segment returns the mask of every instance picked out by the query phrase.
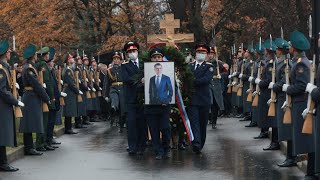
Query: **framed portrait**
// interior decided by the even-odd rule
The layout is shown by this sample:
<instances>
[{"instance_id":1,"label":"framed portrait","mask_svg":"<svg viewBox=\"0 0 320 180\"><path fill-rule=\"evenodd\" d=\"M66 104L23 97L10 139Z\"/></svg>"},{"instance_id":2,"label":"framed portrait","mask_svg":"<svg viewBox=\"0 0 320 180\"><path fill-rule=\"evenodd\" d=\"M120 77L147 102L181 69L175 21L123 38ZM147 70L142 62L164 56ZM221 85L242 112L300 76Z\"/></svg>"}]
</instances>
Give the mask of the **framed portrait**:
<instances>
[{"instance_id":1,"label":"framed portrait","mask_svg":"<svg viewBox=\"0 0 320 180\"><path fill-rule=\"evenodd\" d=\"M154 105L171 104L175 104L175 90L174 86L175 81L174 70L174 62L147 62L145 63L144 64L145 90L145 104L148 105Z\"/></svg>"}]
</instances>

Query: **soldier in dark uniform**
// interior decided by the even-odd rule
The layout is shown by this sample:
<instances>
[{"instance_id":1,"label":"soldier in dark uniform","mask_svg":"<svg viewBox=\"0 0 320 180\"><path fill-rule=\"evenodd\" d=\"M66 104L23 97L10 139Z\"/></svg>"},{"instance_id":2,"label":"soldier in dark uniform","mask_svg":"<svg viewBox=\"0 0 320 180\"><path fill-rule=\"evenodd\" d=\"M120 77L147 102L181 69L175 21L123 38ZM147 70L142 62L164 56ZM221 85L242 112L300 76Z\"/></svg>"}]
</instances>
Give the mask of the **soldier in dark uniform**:
<instances>
[{"instance_id":1,"label":"soldier in dark uniform","mask_svg":"<svg viewBox=\"0 0 320 180\"><path fill-rule=\"evenodd\" d=\"M83 74L82 72L83 78L83 83L88 87L86 91L86 110L87 115L82 117L83 121L83 125L88 125L93 124L89 122L90 120L89 113L91 112L92 108L92 96L91 98L92 88L89 79L89 73L90 69L89 64L89 60L87 56L88 55L84 55L83 58Z\"/></svg>"},{"instance_id":2,"label":"soldier in dark uniform","mask_svg":"<svg viewBox=\"0 0 320 180\"><path fill-rule=\"evenodd\" d=\"M36 66L38 71L42 71L43 75L43 86L45 89L52 103L53 104L48 105L49 109L49 111L55 109L55 102L56 100L54 95L53 78L53 77L49 68L47 64L49 60L49 47L44 47L39 51L40 59L36 62ZM37 133L36 144L36 149L39 151L46 151L46 150L50 151L55 150L53 147L49 146L46 142L48 122L49 116L49 112L43 112L43 121L44 133Z\"/></svg>"},{"instance_id":3,"label":"soldier in dark uniform","mask_svg":"<svg viewBox=\"0 0 320 180\"><path fill-rule=\"evenodd\" d=\"M64 69L63 78L64 85L63 92L67 93L67 95L65 98L65 105L63 111L63 116L65 116L65 123L64 121L65 127L65 134L76 134L78 133L72 130L72 117L77 117L77 96L78 94L83 95L83 92L76 87L74 75L75 63L73 58L71 54L67 53L64 56L64 61L66 64L66 68Z\"/></svg>"},{"instance_id":4,"label":"soldier in dark uniform","mask_svg":"<svg viewBox=\"0 0 320 180\"><path fill-rule=\"evenodd\" d=\"M209 61L212 65L213 69L213 75L212 80L209 87L210 87L210 91L211 107L211 118L212 128L215 129L217 128L217 121L219 110L222 111L224 110L224 106L222 92L221 81L222 81L221 77L221 73L222 73L224 68L222 62L218 60L218 57L216 57L216 53L214 49L215 48L210 47L210 51L208 54L208 63Z\"/></svg>"},{"instance_id":5,"label":"soldier in dark uniform","mask_svg":"<svg viewBox=\"0 0 320 180\"><path fill-rule=\"evenodd\" d=\"M39 83L38 77L38 73L36 69L35 63L37 59L36 51L36 47L31 44L26 47L23 54L23 58L27 60L22 73L22 78L25 91L23 95L22 100L25 104L25 106L22 110L23 114L23 118L21 119L20 126L20 132L24 133L24 137L25 155L42 155L42 153L34 149L32 135L32 133L44 133L42 103L44 102L51 105L50 99L45 90L42 84Z\"/></svg>"},{"instance_id":6,"label":"soldier in dark uniform","mask_svg":"<svg viewBox=\"0 0 320 180\"><path fill-rule=\"evenodd\" d=\"M195 62L190 64L189 66L194 75L195 80L194 81L194 92L190 99L190 104L187 109L188 111L188 115L190 119L191 128L194 135L194 139L192 143L193 150L196 154L200 154L203 147L205 143L206 137L206 130L208 122L209 117L210 99L207 97L210 97L210 93L209 86L213 76L214 69L211 63L204 62L207 58L207 54L211 49L205 44L196 44L195 49L196 53Z\"/></svg>"},{"instance_id":7,"label":"soldier in dark uniform","mask_svg":"<svg viewBox=\"0 0 320 180\"><path fill-rule=\"evenodd\" d=\"M0 171L5 171L10 172L17 171L20 169L10 166L8 163L6 152L6 146L12 146L10 147L16 146L15 118L13 110L13 106L19 106L23 107L25 104L17 100L17 96L15 98L11 92L11 76L8 61L10 58L10 54L11 50L10 50L8 41L2 41L0 44L0 109L1 113L0 124L1 124L0 129ZM12 87L15 88L16 84Z\"/></svg>"},{"instance_id":8,"label":"soldier in dark uniform","mask_svg":"<svg viewBox=\"0 0 320 180\"><path fill-rule=\"evenodd\" d=\"M99 121L97 117L98 103L97 91L99 90L95 81L95 79L96 73L94 65L96 64L95 59L92 59L90 62L90 66L88 67L88 71L89 87L91 90L91 98L89 102L90 104L88 108L87 107L88 113L88 115L90 119L90 122L97 122Z\"/></svg>"},{"instance_id":9,"label":"soldier in dark uniform","mask_svg":"<svg viewBox=\"0 0 320 180\"><path fill-rule=\"evenodd\" d=\"M232 110L231 99L231 94L227 93L228 91L228 87L231 86L227 83L229 83L229 79L228 77L230 73L229 71L230 71L229 65L226 63L224 63L223 66L224 66L224 70L222 74L222 78L223 82L224 82L222 87L223 91L222 95L223 95L224 106L225 110L223 112L223 116L228 117L230 116Z\"/></svg>"},{"instance_id":10,"label":"soldier in dark uniform","mask_svg":"<svg viewBox=\"0 0 320 180\"><path fill-rule=\"evenodd\" d=\"M281 38L277 38L275 41L277 47L276 54L277 58L276 65L276 81L275 83L271 82L270 83L268 88L273 90L276 94L276 116L278 127L278 140L281 141L287 141L287 151L286 156L287 154L286 160L278 165L280 167L289 167L294 166L296 165L295 158L292 153L292 124L284 124L283 121L284 113L283 109L283 105L286 100L286 93L282 91L282 87L286 82L285 73L285 69L288 63L289 67L291 67L291 63L289 59L287 59L286 54L288 54L289 45L287 41Z\"/></svg>"},{"instance_id":11,"label":"soldier in dark uniform","mask_svg":"<svg viewBox=\"0 0 320 180\"><path fill-rule=\"evenodd\" d=\"M139 62L138 55L139 45L133 42L129 42L124 45L124 50L126 54L129 59L129 61L122 63L121 68L122 75L122 79L124 83L125 99L127 107L128 117L128 122L127 126L128 130L128 140L129 150L128 148L129 155L135 155L136 153L141 154L144 152L147 139L147 127L143 112L144 112L143 106L140 105L137 98L138 93L144 92L144 82L143 75L139 76L139 74L143 74L142 64Z\"/></svg>"},{"instance_id":12,"label":"soldier in dark uniform","mask_svg":"<svg viewBox=\"0 0 320 180\"><path fill-rule=\"evenodd\" d=\"M290 75L291 84L284 84L282 90L292 97L292 110L293 140L293 155L303 154L308 153L308 160L307 173L305 179L316 179L314 175L315 154L314 145L314 136L311 134L306 134L302 133L303 123L304 125L304 119L302 113L307 106L307 95L305 92L307 85L310 80L310 64L309 59L305 56L305 51L310 49L310 44L306 37L300 32L295 31L290 34L290 40L291 42L290 47L290 51L293 55L293 62L291 70Z\"/></svg>"},{"instance_id":13,"label":"soldier in dark uniform","mask_svg":"<svg viewBox=\"0 0 320 180\"><path fill-rule=\"evenodd\" d=\"M87 116L87 107L86 109L87 98L85 93L84 93L80 96L82 97L82 102L78 102L77 100L77 115L75 118L75 128L79 128L77 129L84 128L88 128L82 124L83 120L82 118ZM83 77L83 63L81 57L82 56L76 55L74 57L76 61L76 67L74 72L76 73L77 71L78 75L78 82L75 83L79 83L79 89L83 92L85 92L89 89L88 88L85 84Z\"/></svg>"},{"instance_id":14,"label":"soldier in dark uniform","mask_svg":"<svg viewBox=\"0 0 320 180\"><path fill-rule=\"evenodd\" d=\"M256 84L259 84L261 94L260 95L258 106L259 110L259 117L258 125L259 127L268 131L269 127L272 127L272 134L271 143L268 147L263 149L264 150L278 150L280 149L280 145L278 141L278 137L277 122L275 117L269 117L268 114L268 105L270 101L271 95L271 90L268 88L270 83L272 80L272 74L273 64L275 60L275 54L276 46L274 42L270 39L267 39L264 44L266 51L267 52L265 61L263 61L263 68L262 73L261 80L257 79L255 81Z\"/></svg>"},{"instance_id":15,"label":"soldier in dark uniform","mask_svg":"<svg viewBox=\"0 0 320 180\"><path fill-rule=\"evenodd\" d=\"M112 58L113 62L113 66L107 70L107 76L105 79L103 90L103 95L105 99L107 102L111 101L111 110L113 115L117 112L119 112L120 116L119 121L119 133L121 133L124 126L124 124L126 120L125 112L126 112L125 108L125 104L122 75L121 68L121 57L120 53L116 51L117 52L113 52ZM111 120L111 125L113 124L113 120Z\"/></svg>"},{"instance_id":16,"label":"soldier in dark uniform","mask_svg":"<svg viewBox=\"0 0 320 180\"><path fill-rule=\"evenodd\" d=\"M239 47L239 49L237 53L236 58L238 63L238 67L237 71L234 76L234 77L238 79L238 84L236 84L239 89L240 86L240 80L239 76L241 73L242 64L245 63L245 59L243 58L244 50L246 49L241 49L244 47ZM237 115L234 117L239 118L245 118L245 116L243 104L243 96L238 96L237 92L234 94L236 95L236 99Z\"/></svg>"}]
</instances>

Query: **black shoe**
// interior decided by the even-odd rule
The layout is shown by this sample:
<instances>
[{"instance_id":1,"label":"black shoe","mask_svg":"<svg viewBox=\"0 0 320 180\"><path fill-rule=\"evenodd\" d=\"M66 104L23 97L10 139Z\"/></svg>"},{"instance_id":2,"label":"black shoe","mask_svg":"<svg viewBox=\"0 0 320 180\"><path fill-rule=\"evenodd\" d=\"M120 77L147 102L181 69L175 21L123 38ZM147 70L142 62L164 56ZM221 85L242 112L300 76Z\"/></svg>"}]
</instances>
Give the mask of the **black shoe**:
<instances>
[{"instance_id":1,"label":"black shoe","mask_svg":"<svg viewBox=\"0 0 320 180\"><path fill-rule=\"evenodd\" d=\"M44 147L46 150L47 151L54 151L56 149L54 147L47 145Z\"/></svg>"},{"instance_id":2,"label":"black shoe","mask_svg":"<svg viewBox=\"0 0 320 180\"><path fill-rule=\"evenodd\" d=\"M119 128L118 133L123 133L123 128Z\"/></svg>"},{"instance_id":3,"label":"black shoe","mask_svg":"<svg viewBox=\"0 0 320 180\"><path fill-rule=\"evenodd\" d=\"M46 148L44 147L39 147L35 149L38 151L43 152L47 151L46 150Z\"/></svg>"},{"instance_id":4,"label":"black shoe","mask_svg":"<svg viewBox=\"0 0 320 180\"><path fill-rule=\"evenodd\" d=\"M240 114L234 117L238 118L244 118L244 114Z\"/></svg>"},{"instance_id":5,"label":"black shoe","mask_svg":"<svg viewBox=\"0 0 320 180\"><path fill-rule=\"evenodd\" d=\"M85 121L81 124L86 125L92 125L94 123L87 122L89 121Z\"/></svg>"},{"instance_id":6,"label":"black shoe","mask_svg":"<svg viewBox=\"0 0 320 180\"><path fill-rule=\"evenodd\" d=\"M245 116L247 117L243 117L245 118L238 121L251 121L251 117L250 116Z\"/></svg>"},{"instance_id":7,"label":"black shoe","mask_svg":"<svg viewBox=\"0 0 320 180\"><path fill-rule=\"evenodd\" d=\"M296 161L293 159L289 158L287 159L283 162L277 165L280 167L290 167L297 166Z\"/></svg>"},{"instance_id":8,"label":"black shoe","mask_svg":"<svg viewBox=\"0 0 320 180\"><path fill-rule=\"evenodd\" d=\"M275 150L280 150L280 144L275 142L272 142L267 148L263 148L264 151Z\"/></svg>"},{"instance_id":9,"label":"black shoe","mask_svg":"<svg viewBox=\"0 0 320 180\"><path fill-rule=\"evenodd\" d=\"M91 122L101 122L99 120L95 118L91 118L90 121Z\"/></svg>"},{"instance_id":10,"label":"black shoe","mask_svg":"<svg viewBox=\"0 0 320 180\"><path fill-rule=\"evenodd\" d=\"M173 145L172 144L171 149L175 149L174 150L178 148L177 145Z\"/></svg>"},{"instance_id":11,"label":"black shoe","mask_svg":"<svg viewBox=\"0 0 320 180\"><path fill-rule=\"evenodd\" d=\"M135 151L130 151L129 149L128 154L131 156L133 156L137 154Z\"/></svg>"},{"instance_id":12,"label":"black shoe","mask_svg":"<svg viewBox=\"0 0 320 180\"><path fill-rule=\"evenodd\" d=\"M196 154L201 154L201 152L199 148L194 146L193 148L193 152Z\"/></svg>"},{"instance_id":13,"label":"black shoe","mask_svg":"<svg viewBox=\"0 0 320 180\"><path fill-rule=\"evenodd\" d=\"M86 128L88 127L81 125L83 124L79 124L75 125L76 130L77 129L81 129Z\"/></svg>"},{"instance_id":14,"label":"black shoe","mask_svg":"<svg viewBox=\"0 0 320 180\"><path fill-rule=\"evenodd\" d=\"M212 124L212 129L217 129L217 125L216 124Z\"/></svg>"},{"instance_id":15,"label":"black shoe","mask_svg":"<svg viewBox=\"0 0 320 180\"><path fill-rule=\"evenodd\" d=\"M254 122L254 123L251 122L250 124L245 126L246 127L257 127L257 123Z\"/></svg>"},{"instance_id":16,"label":"black shoe","mask_svg":"<svg viewBox=\"0 0 320 180\"><path fill-rule=\"evenodd\" d=\"M32 148L32 149L27 150L25 151L25 155L38 156L39 156L43 155L43 153L36 150Z\"/></svg>"},{"instance_id":17,"label":"black shoe","mask_svg":"<svg viewBox=\"0 0 320 180\"><path fill-rule=\"evenodd\" d=\"M15 172L19 170L18 168L13 167L6 163L7 164L4 164L0 165L0 171L7 172Z\"/></svg>"},{"instance_id":18,"label":"black shoe","mask_svg":"<svg viewBox=\"0 0 320 180\"><path fill-rule=\"evenodd\" d=\"M304 179L305 180L317 180L318 178L316 176L312 175L306 175Z\"/></svg>"},{"instance_id":19,"label":"black shoe","mask_svg":"<svg viewBox=\"0 0 320 180\"><path fill-rule=\"evenodd\" d=\"M186 148L181 142L178 146L178 149L181 150L186 150Z\"/></svg>"},{"instance_id":20,"label":"black shoe","mask_svg":"<svg viewBox=\"0 0 320 180\"><path fill-rule=\"evenodd\" d=\"M268 138L268 133L265 132L261 132L259 136L253 138L256 139L264 139Z\"/></svg>"},{"instance_id":21,"label":"black shoe","mask_svg":"<svg viewBox=\"0 0 320 180\"><path fill-rule=\"evenodd\" d=\"M165 154L161 157L164 159L169 159L171 157L168 151L167 153L163 153Z\"/></svg>"},{"instance_id":22,"label":"black shoe","mask_svg":"<svg viewBox=\"0 0 320 180\"><path fill-rule=\"evenodd\" d=\"M58 146L56 146L51 145L49 146L56 149L60 147Z\"/></svg>"},{"instance_id":23,"label":"black shoe","mask_svg":"<svg viewBox=\"0 0 320 180\"><path fill-rule=\"evenodd\" d=\"M62 143L60 142L59 142L54 139L53 139L51 144L56 145L60 145Z\"/></svg>"},{"instance_id":24,"label":"black shoe","mask_svg":"<svg viewBox=\"0 0 320 180\"><path fill-rule=\"evenodd\" d=\"M77 134L79 133L72 130L67 130L66 129L65 134Z\"/></svg>"},{"instance_id":25,"label":"black shoe","mask_svg":"<svg viewBox=\"0 0 320 180\"><path fill-rule=\"evenodd\" d=\"M155 159L157 160L161 160L162 158L162 156L160 155L156 155Z\"/></svg>"},{"instance_id":26,"label":"black shoe","mask_svg":"<svg viewBox=\"0 0 320 180\"><path fill-rule=\"evenodd\" d=\"M141 156L145 153L143 151L138 151L136 154Z\"/></svg>"}]
</instances>

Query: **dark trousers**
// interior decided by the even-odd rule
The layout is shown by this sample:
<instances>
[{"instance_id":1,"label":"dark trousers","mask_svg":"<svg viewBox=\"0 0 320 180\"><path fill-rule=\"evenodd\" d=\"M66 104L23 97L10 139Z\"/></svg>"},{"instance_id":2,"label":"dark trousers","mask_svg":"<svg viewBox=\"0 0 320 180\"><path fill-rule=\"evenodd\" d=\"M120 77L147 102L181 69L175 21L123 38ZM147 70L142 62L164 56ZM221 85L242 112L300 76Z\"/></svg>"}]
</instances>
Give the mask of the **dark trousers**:
<instances>
[{"instance_id":1,"label":"dark trousers","mask_svg":"<svg viewBox=\"0 0 320 180\"><path fill-rule=\"evenodd\" d=\"M81 117L75 117L75 126L80 126L82 124Z\"/></svg>"},{"instance_id":2,"label":"dark trousers","mask_svg":"<svg viewBox=\"0 0 320 180\"><path fill-rule=\"evenodd\" d=\"M47 129L48 125L48 120L49 114L48 112L44 112L43 115L43 125L44 133L37 133L36 136L36 147L38 148L46 146Z\"/></svg>"},{"instance_id":3,"label":"dark trousers","mask_svg":"<svg viewBox=\"0 0 320 180\"><path fill-rule=\"evenodd\" d=\"M225 92L224 91L223 96L225 98L223 98L225 110L224 111L226 115L229 115L232 111L231 99L232 95L230 92L230 94Z\"/></svg>"},{"instance_id":4,"label":"dark trousers","mask_svg":"<svg viewBox=\"0 0 320 180\"><path fill-rule=\"evenodd\" d=\"M72 130L72 117L65 117L65 122L64 120L65 127L65 131Z\"/></svg>"},{"instance_id":5,"label":"dark trousers","mask_svg":"<svg viewBox=\"0 0 320 180\"><path fill-rule=\"evenodd\" d=\"M0 165L3 165L9 163L7 162L6 147L5 146L0 146Z\"/></svg>"},{"instance_id":6,"label":"dark trousers","mask_svg":"<svg viewBox=\"0 0 320 180\"><path fill-rule=\"evenodd\" d=\"M144 113L143 108L138 107L138 105L134 104L128 104L128 141L129 151L135 152L139 152L139 151L143 152L145 149L145 147L147 139L147 126L146 121L144 117Z\"/></svg>"},{"instance_id":7,"label":"dark trousers","mask_svg":"<svg viewBox=\"0 0 320 180\"><path fill-rule=\"evenodd\" d=\"M198 106L192 105L188 107L188 114L190 121L191 127L194 137L192 144L194 148L198 148L200 150L202 149L205 143L206 137L206 131L209 115L209 106Z\"/></svg>"},{"instance_id":8,"label":"dark trousers","mask_svg":"<svg viewBox=\"0 0 320 180\"><path fill-rule=\"evenodd\" d=\"M288 140L287 143L287 158L290 159L294 158L296 156L293 156L293 147L292 140Z\"/></svg>"},{"instance_id":9,"label":"dark trousers","mask_svg":"<svg viewBox=\"0 0 320 180\"><path fill-rule=\"evenodd\" d=\"M25 151L27 151L33 148L34 148L33 141L32 133L24 133L23 135L24 143L24 147Z\"/></svg>"},{"instance_id":10,"label":"dark trousers","mask_svg":"<svg viewBox=\"0 0 320 180\"><path fill-rule=\"evenodd\" d=\"M308 158L307 171L306 175L310 175L311 176L315 174L315 154L313 151L312 153L308 153Z\"/></svg>"},{"instance_id":11,"label":"dark trousers","mask_svg":"<svg viewBox=\"0 0 320 180\"><path fill-rule=\"evenodd\" d=\"M100 104L101 114L102 118L106 119L108 115L108 109L107 108L108 104L103 97L98 98L100 99Z\"/></svg>"},{"instance_id":12,"label":"dark trousers","mask_svg":"<svg viewBox=\"0 0 320 180\"><path fill-rule=\"evenodd\" d=\"M271 141L276 143L280 142L278 140L278 128L272 128L272 140Z\"/></svg>"},{"instance_id":13,"label":"dark trousers","mask_svg":"<svg viewBox=\"0 0 320 180\"><path fill-rule=\"evenodd\" d=\"M169 120L170 112L162 114L147 114L146 117L149 127L152 139L152 143L156 154L158 155L162 155L166 153L168 154L171 135L170 123ZM162 134L162 140L160 137L160 131Z\"/></svg>"},{"instance_id":14,"label":"dark trousers","mask_svg":"<svg viewBox=\"0 0 320 180\"><path fill-rule=\"evenodd\" d=\"M53 134L55 124L57 116L58 111L52 110L50 110L49 113L48 124L47 133L47 137L46 141L48 145L51 145L52 144Z\"/></svg>"},{"instance_id":15,"label":"dark trousers","mask_svg":"<svg viewBox=\"0 0 320 180\"><path fill-rule=\"evenodd\" d=\"M211 106L211 116L212 124L216 125L218 116L219 108L219 107L214 97L213 98L213 104Z\"/></svg>"}]
</instances>

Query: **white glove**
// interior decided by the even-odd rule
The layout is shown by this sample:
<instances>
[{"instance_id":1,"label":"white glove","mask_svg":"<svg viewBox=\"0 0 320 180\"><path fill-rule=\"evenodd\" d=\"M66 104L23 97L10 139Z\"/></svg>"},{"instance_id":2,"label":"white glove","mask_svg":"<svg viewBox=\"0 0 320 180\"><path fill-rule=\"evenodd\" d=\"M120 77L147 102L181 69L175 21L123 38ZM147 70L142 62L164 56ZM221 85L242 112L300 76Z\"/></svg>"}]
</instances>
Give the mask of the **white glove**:
<instances>
[{"instance_id":1,"label":"white glove","mask_svg":"<svg viewBox=\"0 0 320 180\"><path fill-rule=\"evenodd\" d=\"M101 83L101 80L99 78L99 83Z\"/></svg>"},{"instance_id":2,"label":"white glove","mask_svg":"<svg viewBox=\"0 0 320 180\"><path fill-rule=\"evenodd\" d=\"M237 77L242 78L243 74L239 74L239 76Z\"/></svg>"},{"instance_id":3,"label":"white glove","mask_svg":"<svg viewBox=\"0 0 320 180\"><path fill-rule=\"evenodd\" d=\"M250 89L249 89L245 92L248 93L252 90Z\"/></svg>"},{"instance_id":4,"label":"white glove","mask_svg":"<svg viewBox=\"0 0 320 180\"><path fill-rule=\"evenodd\" d=\"M232 75L230 75L229 74L228 79L231 79L232 77Z\"/></svg>"},{"instance_id":5,"label":"white glove","mask_svg":"<svg viewBox=\"0 0 320 180\"><path fill-rule=\"evenodd\" d=\"M109 102L109 98L107 97L105 97L105 99L108 103Z\"/></svg>"},{"instance_id":6,"label":"white glove","mask_svg":"<svg viewBox=\"0 0 320 180\"><path fill-rule=\"evenodd\" d=\"M45 83L43 83L43 88L47 88Z\"/></svg>"},{"instance_id":7,"label":"white glove","mask_svg":"<svg viewBox=\"0 0 320 180\"><path fill-rule=\"evenodd\" d=\"M302 115L304 119L308 113L308 108L307 108L305 109L304 109L301 115Z\"/></svg>"},{"instance_id":8,"label":"white glove","mask_svg":"<svg viewBox=\"0 0 320 180\"><path fill-rule=\"evenodd\" d=\"M19 101L18 102L18 106L23 107L25 106L23 102Z\"/></svg>"},{"instance_id":9,"label":"white glove","mask_svg":"<svg viewBox=\"0 0 320 180\"><path fill-rule=\"evenodd\" d=\"M270 82L268 88L268 89L272 89L274 84L273 82Z\"/></svg>"},{"instance_id":10,"label":"white glove","mask_svg":"<svg viewBox=\"0 0 320 180\"><path fill-rule=\"evenodd\" d=\"M15 84L16 88L16 89L20 89L20 87L18 83Z\"/></svg>"},{"instance_id":11,"label":"white glove","mask_svg":"<svg viewBox=\"0 0 320 180\"><path fill-rule=\"evenodd\" d=\"M96 92L96 89L94 88L91 89L93 90L91 91Z\"/></svg>"},{"instance_id":12,"label":"white glove","mask_svg":"<svg viewBox=\"0 0 320 180\"><path fill-rule=\"evenodd\" d=\"M309 93L310 95L313 90L314 89L318 87L310 83L308 83L305 91Z\"/></svg>"},{"instance_id":13,"label":"white glove","mask_svg":"<svg viewBox=\"0 0 320 180\"><path fill-rule=\"evenodd\" d=\"M92 91L91 90L88 86L88 91Z\"/></svg>"},{"instance_id":14,"label":"white glove","mask_svg":"<svg viewBox=\"0 0 320 180\"><path fill-rule=\"evenodd\" d=\"M61 85L63 85L64 81L63 83L63 80L60 80Z\"/></svg>"},{"instance_id":15,"label":"white glove","mask_svg":"<svg viewBox=\"0 0 320 180\"><path fill-rule=\"evenodd\" d=\"M61 92L61 96L64 97L68 96L67 95L67 93Z\"/></svg>"},{"instance_id":16,"label":"white glove","mask_svg":"<svg viewBox=\"0 0 320 180\"><path fill-rule=\"evenodd\" d=\"M234 80L231 85L233 86L237 84L236 83Z\"/></svg>"},{"instance_id":17,"label":"white glove","mask_svg":"<svg viewBox=\"0 0 320 180\"><path fill-rule=\"evenodd\" d=\"M227 87L233 86L232 85L232 84L228 84Z\"/></svg>"},{"instance_id":18,"label":"white glove","mask_svg":"<svg viewBox=\"0 0 320 180\"><path fill-rule=\"evenodd\" d=\"M79 94L82 95L83 95L83 93L80 89L79 91Z\"/></svg>"},{"instance_id":19,"label":"white glove","mask_svg":"<svg viewBox=\"0 0 320 180\"><path fill-rule=\"evenodd\" d=\"M95 82L94 78L93 80L92 78L92 82Z\"/></svg>"},{"instance_id":20,"label":"white glove","mask_svg":"<svg viewBox=\"0 0 320 180\"><path fill-rule=\"evenodd\" d=\"M100 86L99 88L100 92L102 89Z\"/></svg>"},{"instance_id":21,"label":"white glove","mask_svg":"<svg viewBox=\"0 0 320 180\"><path fill-rule=\"evenodd\" d=\"M217 79L221 79L221 75L217 75Z\"/></svg>"},{"instance_id":22,"label":"white glove","mask_svg":"<svg viewBox=\"0 0 320 180\"><path fill-rule=\"evenodd\" d=\"M254 91L252 95L253 97L257 95L257 91Z\"/></svg>"},{"instance_id":23,"label":"white glove","mask_svg":"<svg viewBox=\"0 0 320 180\"><path fill-rule=\"evenodd\" d=\"M270 104L272 100L273 99L269 99L267 102L268 105L270 105Z\"/></svg>"},{"instance_id":24,"label":"white glove","mask_svg":"<svg viewBox=\"0 0 320 180\"><path fill-rule=\"evenodd\" d=\"M287 84L283 84L282 91L285 92L288 90L286 89L290 86Z\"/></svg>"},{"instance_id":25,"label":"white glove","mask_svg":"<svg viewBox=\"0 0 320 180\"><path fill-rule=\"evenodd\" d=\"M81 80L79 78L79 83L81 83Z\"/></svg>"},{"instance_id":26,"label":"white glove","mask_svg":"<svg viewBox=\"0 0 320 180\"><path fill-rule=\"evenodd\" d=\"M287 106L287 102L285 101L282 106L281 109L283 109Z\"/></svg>"},{"instance_id":27,"label":"white glove","mask_svg":"<svg viewBox=\"0 0 320 180\"><path fill-rule=\"evenodd\" d=\"M250 82L252 82L253 78L251 75L248 80Z\"/></svg>"},{"instance_id":28,"label":"white glove","mask_svg":"<svg viewBox=\"0 0 320 180\"><path fill-rule=\"evenodd\" d=\"M255 79L255 84L259 84L261 80L258 78Z\"/></svg>"},{"instance_id":29,"label":"white glove","mask_svg":"<svg viewBox=\"0 0 320 180\"><path fill-rule=\"evenodd\" d=\"M237 72L234 72L232 75L232 77L236 76Z\"/></svg>"},{"instance_id":30,"label":"white glove","mask_svg":"<svg viewBox=\"0 0 320 180\"><path fill-rule=\"evenodd\" d=\"M89 82L88 78L86 78L86 81Z\"/></svg>"}]
</instances>

